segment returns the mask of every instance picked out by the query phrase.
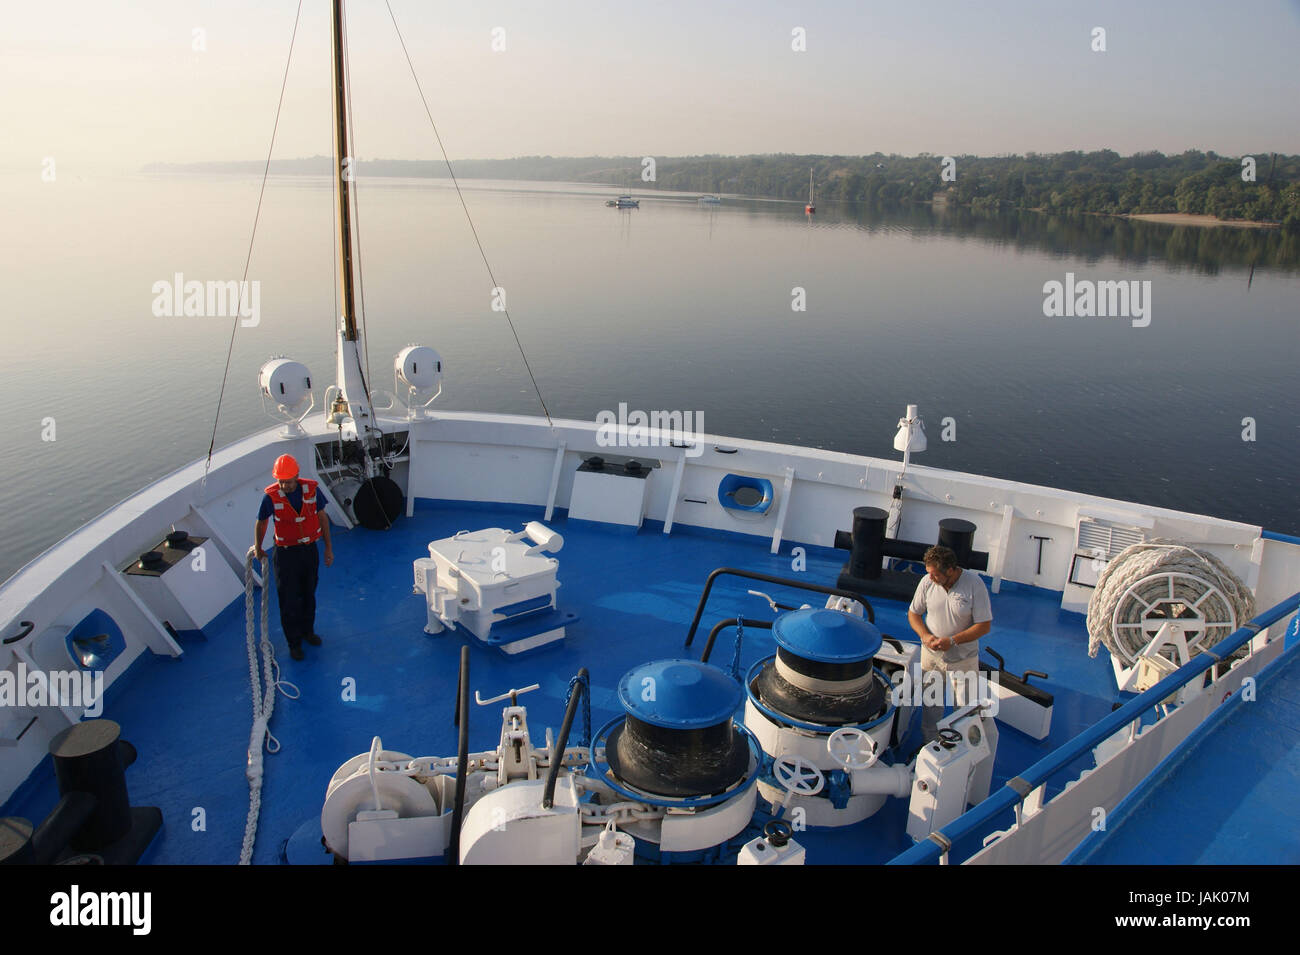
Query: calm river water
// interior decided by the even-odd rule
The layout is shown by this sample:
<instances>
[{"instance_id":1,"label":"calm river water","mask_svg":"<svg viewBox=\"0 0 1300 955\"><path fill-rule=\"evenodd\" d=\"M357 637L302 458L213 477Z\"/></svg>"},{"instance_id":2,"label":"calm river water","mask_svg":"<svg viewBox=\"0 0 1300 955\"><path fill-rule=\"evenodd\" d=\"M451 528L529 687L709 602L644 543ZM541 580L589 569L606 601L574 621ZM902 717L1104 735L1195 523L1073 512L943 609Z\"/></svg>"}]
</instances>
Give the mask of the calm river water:
<instances>
[{"instance_id":1,"label":"calm river water","mask_svg":"<svg viewBox=\"0 0 1300 955\"><path fill-rule=\"evenodd\" d=\"M606 408L695 411L711 433L891 457L895 424L908 402L919 404L931 438L920 463L1204 513L1300 534L1294 478L1300 435L1296 374L1300 284L1294 240L1254 232L1171 228L1099 217L1071 220L1028 214L989 219L927 206L887 212L821 204L811 220L800 204L727 198L720 206L697 205L694 197L646 192L638 210L605 208L605 188L551 183L470 182L464 194L552 415L589 420ZM5 408L0 435L8 452L0 517L0 579L105 508L207 451L231 326L229 319L154 315L154 282L240 278L259 182L241 177L136 177L4 184L0 189L13 242L6 254ZM365 301L374 386L391 388L391 356L411 341L434 346L445 360L443 408L536 414L540 409L453 190L446 181L362 180L359 193ZM308 364L321 388L333 378L335 315L330 185L325 180L281 177L269 184L249 277L259 280L258 325L238 330L218 435L219 445L267 426L256 390L256 370L267 357L285 353ZM1145 317L1048 317L1043 286L1049 282L1138 282Z\"/></svg>"}]
</instances>

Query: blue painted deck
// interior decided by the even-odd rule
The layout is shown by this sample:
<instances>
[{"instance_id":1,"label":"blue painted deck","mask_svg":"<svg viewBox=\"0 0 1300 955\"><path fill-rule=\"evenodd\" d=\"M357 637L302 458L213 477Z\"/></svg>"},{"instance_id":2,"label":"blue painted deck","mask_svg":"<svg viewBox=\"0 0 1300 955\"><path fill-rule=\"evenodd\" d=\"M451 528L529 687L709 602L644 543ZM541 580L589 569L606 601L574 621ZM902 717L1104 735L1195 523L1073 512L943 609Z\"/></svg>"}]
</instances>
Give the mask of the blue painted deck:
<instances>
[{"instance_id":1,"label":"blue painted deck","mask_svg":"<svg viewBox=\"0 0 1300 955\"><path fill-rule=\"evenodd\" d=\"M267 758L255 863L281 863L286 842L303 824L318 820L328 779L343 761L368 749L373 735L381 735L385 748L419 756L453 756L456 743L452 715L461 637L426 635L424 597L412 595L412 560L427 555L427 543L462 530L496 526L515 529L540 516L540 507L440 503L422 508L388 532L336 531L334 567L321 567L316 630L325 640L299 663L288 659L273 598L270 617L283 675L302 689L301 701L277 700L272 727L284 750ZM581 665L590 669L594 727L620 714L614 690L623 673L646 660L687 655L682 644L708 572L724 565L791 577L791 541L773 556L765 539L677 526L669 536L653 521L633 536L559 516L550 523L566 537L559 559L559 607L580 614L564 644L510 658L495 649L473 647L470 687L486 696L538 682L543 688L524 697L535 743L561 722L568 681ZM246 750L252 717L241 598L197 637L187 639L182 659L145 656L110 692L104 715L119 722L141 757L126 773L133 805L159 805L165 825L146 862L231 864L238 860L248 805ZM1011 670L1039 669L1051 675L1042 685L1057 696L1053 732L1041 743L1003 727L994 783L999 785L1109 712L1115 691L1106 653L1089 660L1082 615L1061 612L1058 593L1007 584L993 599L994 627L982 643L1001 652ZM904 832L905 800L891 800L876 816L850 829L801 833L810 862L884 862L912 844ZM725 578L716 585L690 656L698 658L711 625L738 614L768 620L767 604L745 592L753 582ZM0 812L41 820L58 800L49 759ZM473 708L470 741L472 751L496 748L500 728L500 704ZM807 580L833 585L846 552L807 546ZM905 603L874 601L878 626L887 634L910 639ZM746 666L775 649L769 632L750 629L741 661ZM733 653L725 631L711 661L726 667ZM772 591L781 602L803 603L805 591ZM343 701L344 681L356 682L356 702ZM907 755L920 742L915 733L903 746ZM199 808L206 818L206 829L195 831Z\"/></svg>"},{"instance_id":2,"label":"blue painted deck","mask_svg":"<svg viewBox=\"0 0 1300 955\"><path fill-rule=\"evenodd\" d=\"M1092 864L1208 864L1231 865L1292 864L1300 862L1300 825L1293 796L1300 787L1300 649L1294 646L1259 674L1252 701L1239 694L1219 708L1202 727L1181 743L1112 813L1107 830L1090 836L1067 861Z\"/></svg>"}]
</instances>

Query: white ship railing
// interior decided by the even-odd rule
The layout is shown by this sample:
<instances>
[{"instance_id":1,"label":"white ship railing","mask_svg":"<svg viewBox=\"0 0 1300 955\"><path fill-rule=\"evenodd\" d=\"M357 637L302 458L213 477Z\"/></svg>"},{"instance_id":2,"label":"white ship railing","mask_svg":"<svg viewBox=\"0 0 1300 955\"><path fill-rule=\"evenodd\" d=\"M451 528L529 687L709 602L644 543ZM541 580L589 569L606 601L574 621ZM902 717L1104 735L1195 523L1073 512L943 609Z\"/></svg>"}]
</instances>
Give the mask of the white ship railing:
<instances>
[{"instance_id":1,"label":"white ship railing","mask_svg":"<svg viewBox=\"0 0 1300 955\"><path fill-rule=\"evenodd\" d=\"M1204 650L1182 667L1007 782L1004 787L937 832L891 860L890 865L945 863L953 844L976 833L986 833L985 846L966 861L970 864L1045 864L1061 862L1094 828L1099 808L1107 814L1220 704L1281 653L1285 636L1271 640L1198 695L1141 732L1136 732L1142 716L1250 642L1268 627L1295 613L1295 625L1300 628L1300 593L1296 593L1251 620L1211 649ZM1125 728L1131 728L1132 741L1043 806L1043 789L1048 779ZM1013 828L998 833L992 829L1008 810L1016 812Z\"/></svg>"}]
</instances>

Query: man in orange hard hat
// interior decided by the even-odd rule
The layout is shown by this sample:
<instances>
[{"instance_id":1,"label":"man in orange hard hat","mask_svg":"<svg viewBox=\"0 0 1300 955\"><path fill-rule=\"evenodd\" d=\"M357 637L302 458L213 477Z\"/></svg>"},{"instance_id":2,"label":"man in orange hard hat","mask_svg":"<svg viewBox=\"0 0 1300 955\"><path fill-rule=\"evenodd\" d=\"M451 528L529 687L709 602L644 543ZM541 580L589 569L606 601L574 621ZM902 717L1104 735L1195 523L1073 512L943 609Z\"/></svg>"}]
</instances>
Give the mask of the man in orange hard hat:
<instances>
[{"instance_id":1,"label":"man in orange hard hat","mask_svg":"<svg viewBox=\"0 0 1300 955\"><path fill-rule=\"evenodd\" d=\"M322 641L314 632L315 602L319 560L316 541L323 538L325 566L332 566L333 560L329 523L322 501L318 502L316 481L298 478L298 464L292 456L284 454L275 461L272 471L275 482L266 488L255 527L255 553L260 560L266 557L262 544L269 518L274 517L275 556L274 569L282 628L293 660L304 659L303 643L318 647Z\"/></svg>"}]
</instances>

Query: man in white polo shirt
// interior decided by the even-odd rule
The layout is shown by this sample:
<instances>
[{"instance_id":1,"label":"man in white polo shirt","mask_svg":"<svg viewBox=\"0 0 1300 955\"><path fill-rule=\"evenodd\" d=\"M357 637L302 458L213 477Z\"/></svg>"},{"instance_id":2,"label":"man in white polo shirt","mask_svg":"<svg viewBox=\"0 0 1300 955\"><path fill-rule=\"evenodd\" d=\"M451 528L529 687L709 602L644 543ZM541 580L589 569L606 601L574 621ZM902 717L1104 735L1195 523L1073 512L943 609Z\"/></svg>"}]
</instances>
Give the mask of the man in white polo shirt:
<instances>
[{"instance_id":1,"label":"man in white polo shirt","mask_svg":"<svg viewBox=\"0 0 1300 955\"><path fill-rule=\"evenodd\" d=\"M918 586L908 612L909 623L922 642L921 662L923 699L930 699L935 690L926 690L929 681L940 680L951 684L954 703L959 708L973 701L978 670L979 639L990 631L992 617L988 589L976 573L958 567L954 552L945 546L933 546L922 555L927 573ZM922 741L928 742L937 736L937 725L943 714L943 706L923 706Z\"/></svg>"}]
</instances>

